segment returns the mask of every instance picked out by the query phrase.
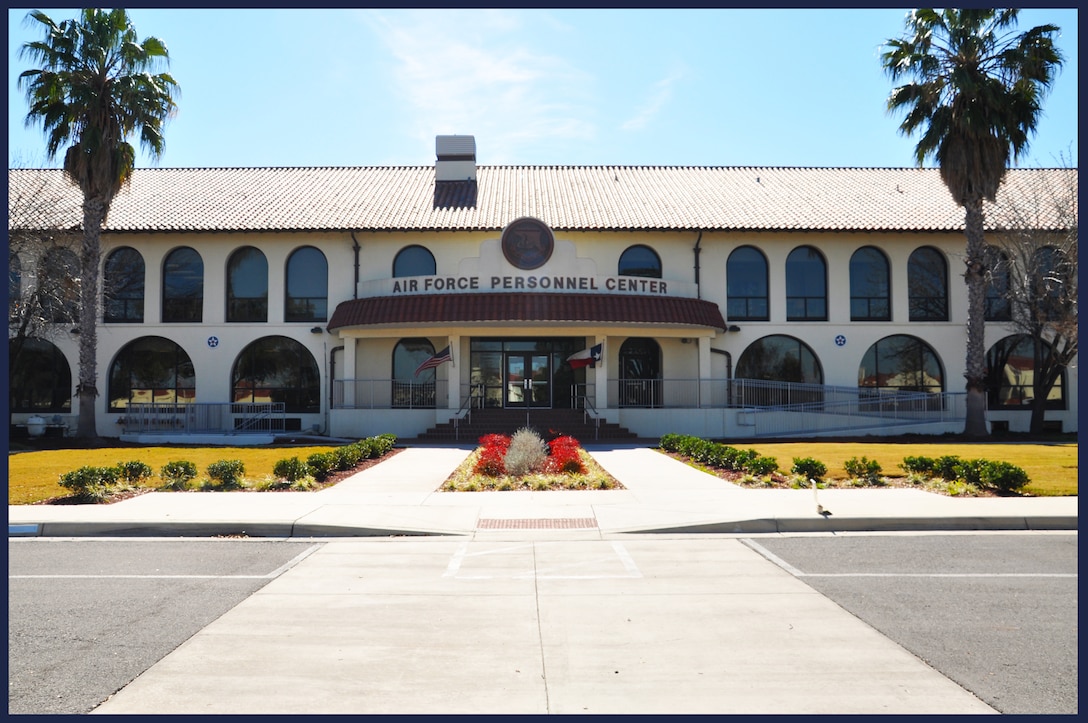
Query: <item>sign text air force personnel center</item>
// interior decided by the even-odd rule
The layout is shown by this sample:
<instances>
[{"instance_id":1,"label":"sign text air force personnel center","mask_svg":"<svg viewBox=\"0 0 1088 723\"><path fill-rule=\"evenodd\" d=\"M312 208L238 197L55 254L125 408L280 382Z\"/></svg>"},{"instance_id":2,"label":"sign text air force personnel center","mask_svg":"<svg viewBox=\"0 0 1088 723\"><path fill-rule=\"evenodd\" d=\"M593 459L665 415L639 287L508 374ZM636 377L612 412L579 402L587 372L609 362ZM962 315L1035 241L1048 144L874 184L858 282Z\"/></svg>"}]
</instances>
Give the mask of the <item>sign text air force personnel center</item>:
<instances>
[{"instance_id":1,"label":"sign text air force personnel center","mask_svg":"<svg viewBox=\"0 0 1088 723\"><path fill-rule=\"evenodd\" d=\"M435 166L394 167L138 169L114 202L102 236L103 295L99 314L97 427L101 436L297 432L352 438L391 432L406 440L434 429L452 430L472 442L480 420L505 414L523 422L559 418L621 428L646 439L673 432L710 438L963 431L966 300L962 271L964 217L934 169L566 166L478 166L473 136L437 136ZM34 415L74 424L79 320L31 342L17 367L11 397L15 423ZM1031 346L1018 341L995 294L987 306L986 345L994 361L988 418L997 428L1026 432L1031 388ZM79 230L81 195L59 170L9 170L11 227ZM69 247L11 256L11 293L25 293L36 274L77 273L78 233ZM1049 402L1048 426L1077 430L1076 366L1061 378ZM1007 175L1006 189L1073 170L1013 169Z\"/></svg>"}]
</instances>

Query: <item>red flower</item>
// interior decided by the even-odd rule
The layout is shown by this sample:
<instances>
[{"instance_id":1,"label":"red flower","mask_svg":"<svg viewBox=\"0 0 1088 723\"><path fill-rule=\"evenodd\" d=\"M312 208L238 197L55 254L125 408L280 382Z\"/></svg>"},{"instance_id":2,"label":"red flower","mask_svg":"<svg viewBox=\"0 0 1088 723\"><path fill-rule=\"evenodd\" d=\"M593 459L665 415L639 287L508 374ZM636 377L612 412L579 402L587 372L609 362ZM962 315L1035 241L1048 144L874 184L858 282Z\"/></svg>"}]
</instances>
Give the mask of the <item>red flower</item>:
<instances>
[{"instance_id":1,"label":"red flower","mask_svg":"<svg viewBox=\"0 0 1088 723\"><path fill-rule=\"evenodd\" d=\"M481 450L480 455L474 467L474 473L494 477L505 474L505 469L504 460L505 450L497 446L493 445L491 446L484 446Z\"/></svg>"},{"instance_id":2,"label":"red flower","mask_svg":"<svg viewBox=\"0 0 1088 723\"><path fill-rule=\"evenodd\" d=\"M479 445L485 448L497 447L505 451L510 445L512 438L506 435L494 434L494 433L485 435L479 438Z\"/></svg>"}]
</instances>

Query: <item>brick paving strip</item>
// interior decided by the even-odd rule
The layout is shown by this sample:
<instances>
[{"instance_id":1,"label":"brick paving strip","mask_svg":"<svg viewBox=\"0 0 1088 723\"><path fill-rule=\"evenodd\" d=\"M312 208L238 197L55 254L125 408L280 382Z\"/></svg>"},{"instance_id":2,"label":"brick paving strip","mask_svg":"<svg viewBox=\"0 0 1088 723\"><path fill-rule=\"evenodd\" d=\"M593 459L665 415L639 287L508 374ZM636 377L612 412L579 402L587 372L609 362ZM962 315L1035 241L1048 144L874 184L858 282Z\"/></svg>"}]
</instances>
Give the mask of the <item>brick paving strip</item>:
<instances>
[{"instance_id":1,"label":"brick paving strip","mask_svg":"<svg viewBox=\"0 0 1088 723\"><path fill-rule=\"evenodd\" d=\"M592 529L597 528L597 522L595 518L524 518L520 519L480 518L477 522L477 529Z\"/></svg>"}]
</instances>

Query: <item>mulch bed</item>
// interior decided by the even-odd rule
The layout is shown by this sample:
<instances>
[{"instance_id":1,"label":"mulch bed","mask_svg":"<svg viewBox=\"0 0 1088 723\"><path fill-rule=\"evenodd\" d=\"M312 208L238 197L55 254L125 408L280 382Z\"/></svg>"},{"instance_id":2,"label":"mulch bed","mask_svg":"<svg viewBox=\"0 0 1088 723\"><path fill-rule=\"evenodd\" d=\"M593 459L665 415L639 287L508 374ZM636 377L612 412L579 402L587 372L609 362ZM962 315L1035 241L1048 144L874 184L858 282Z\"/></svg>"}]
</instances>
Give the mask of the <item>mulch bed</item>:
<instances>
[{"instance_id":1,"label":"mulch bed","mask_svg":"<svg viewBox=\"0 0 1088 723\"><path fill-rule=\"evenodd\" d=\"M93 504L112 504L158 490L150 487L141 487L134 489L121 491L114 494L99 503L89 502L74 496L67 496L51 498L32 503L38 505L70 505ZM380 457L363 460L353 468L349 470L331 472L327 478L308 491L317 491L328 488L403 451L403 448L394 448ZM288 488L268 489L257 490L250 488L241 488L230 491L252 492L268 492L293 491ZM212 490L186 490L177 492L186 493L216 492ZM124 446L113 443L107 446L111 447ZM130 445L135 447L140 445Z\"/></svg>"}]
</instances>

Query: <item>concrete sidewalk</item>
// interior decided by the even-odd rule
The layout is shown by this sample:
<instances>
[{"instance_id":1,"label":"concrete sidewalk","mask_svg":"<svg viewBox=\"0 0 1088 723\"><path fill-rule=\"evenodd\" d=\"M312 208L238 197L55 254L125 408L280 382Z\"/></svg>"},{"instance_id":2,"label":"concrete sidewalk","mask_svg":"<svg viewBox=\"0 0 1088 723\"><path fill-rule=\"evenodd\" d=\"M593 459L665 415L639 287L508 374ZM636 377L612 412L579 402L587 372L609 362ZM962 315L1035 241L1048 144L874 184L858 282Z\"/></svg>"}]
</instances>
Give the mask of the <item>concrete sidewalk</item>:
<instances>
[{"instance_id":1,"label":"concrete sidewalk","mask_svg":"<svg viewBox=\"0 0 1088 723\"><path fill-rule=\"evenodd\" d=\"M559 492L441 492L439 486L470 452L469 447L413 447L330 488L317 492L231 492L197 493L153 492L110 505L9 505L9 536L181 536L320 537L432 535L473 536L486 539L603 538L630 533L759 533L861 531L1077 530L1078 497L1016 498L956 498L910 489L755 490L738 487L646 447L585 445L587 450L626 489ZM831 514L819 515L818 504Z\"/></svg>"}]
</instances>

